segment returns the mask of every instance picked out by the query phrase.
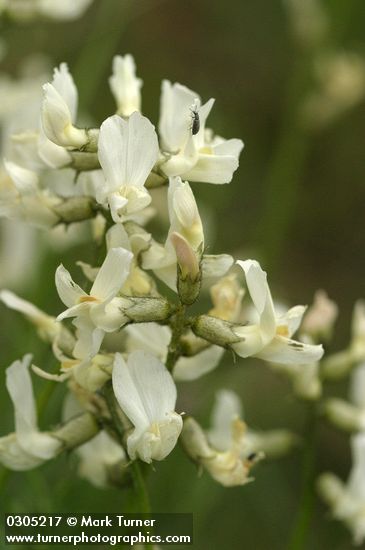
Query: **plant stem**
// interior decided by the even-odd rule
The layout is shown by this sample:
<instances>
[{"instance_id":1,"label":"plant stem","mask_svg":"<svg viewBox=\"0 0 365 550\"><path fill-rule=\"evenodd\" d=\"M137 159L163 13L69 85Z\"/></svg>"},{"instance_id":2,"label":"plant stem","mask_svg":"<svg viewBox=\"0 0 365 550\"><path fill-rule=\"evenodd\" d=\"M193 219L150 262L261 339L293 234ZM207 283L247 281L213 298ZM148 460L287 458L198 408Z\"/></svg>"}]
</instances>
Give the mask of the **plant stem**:
<instances>
[{"instance_id":1,"label":"plant stem","mask_svg":"<svg viewBox=\"0 0 365 550\"><path fill-rule=\"evenodd\" d=\"M150 514L151 510L147 487L145 481L140 464L138 460L133 460L130 465L130 469L133 482L134 492L134 504L137 509L137 513L146 514ZM114 424L115 430L122 446L124 447L125 435L125 429L119 416L111 382L108 382L105 387L103 392ZM145 544L145 550L152 550L153 546L149 544Z\"/></svg>"},{"instance_id":2,"label":"plant stem","mask_svg":"<svg viewBox=\"0 0 365 550\"><path fill-rule=\"evenodd\" d=\"M144 477L142 473L140 465L138 460L134 460L130 466L132 475L133 483L135 490L136 503L138 506L138 513L150 514L151 510L147 487Z\"/></svg>"},{"instance_id":3,"label":"plant stem","mask_svg":"<svg viewBox=\"0 0 365 550\"><path fill-rule=\"evenodd\" d=\"M177 309L176 313L172 320L171 324L172 334L170 342L168 348L168 353L166 363L166 368L171 371L181 354L181 344L180 340L183 333L185 329L185 321L186 305L180 304Z\"/></svg>"},{"instance_id":4,"label":"plant stem","mask_svg":"<svg viewBox=\"0 0 365 550\"><path fill-rule=\"evenodd\" d=\"M288 550L300 550L304 548L307 540L309 529L315 506L315 494L314 487L316 460L316 410L315 405L311 403L309 407L304 438L305 442L305 447L303 452L301 492L298 511L291 538L288 546Z\"/></svg>"}]
</instances>

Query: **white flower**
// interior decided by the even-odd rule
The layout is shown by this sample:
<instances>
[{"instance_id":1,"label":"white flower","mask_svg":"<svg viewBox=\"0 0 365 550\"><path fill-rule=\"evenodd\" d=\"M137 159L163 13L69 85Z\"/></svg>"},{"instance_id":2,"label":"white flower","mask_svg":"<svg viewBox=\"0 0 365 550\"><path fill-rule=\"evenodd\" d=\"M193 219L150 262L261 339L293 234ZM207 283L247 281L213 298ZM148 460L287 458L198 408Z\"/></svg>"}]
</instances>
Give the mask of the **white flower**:
<instances>
[{"instance_id":1,"label":"white flower","mask_svg":"<svg viewBox=\"0 0 365 550\"><path fill-rule=\"evenodd\" d=\"M167 357L168 348L171 338L171 330L169 327L160 325L156 323L140 323L127 326L125 330L128 335L126 345L129 352L139 349L143 350L159 359L164 363ZM179 381L189 381L194 380L212 371L217 367L224 352L224 349L218 346L211 346L192 356L183 356L179 357L174 367L172 372L174 380Z\"/></svg>"},{"instance_id":2,"label":"white flower","mask_svg":"<svg viewBox=\"0 0 365 550\"><path fill-rule=\"evenodd\" d=\"M127 121L116 115L108 118L101 125L98 144L98 155L106 180L97 197L98 201L103 204L108 200L113 220L117 223L121 221L122 217L139 211L146 207L151 202L151 198L144 185L158 157L158 141L154 127L147 118L143 117L140 113L134 112Z\"/></svg>"},{"instance_id":3,"label":"white flower","mask_svg":"<svg viewBox=\"0 0 365 550\"><path fill-rule=\"evenodd\" d=\"M154 241L148 250L143 253L143 268L153 270L157 277L163 281L171 289L176 291L177 273L177 258L180 262L180 267L193 275L199 267L204 248L204 236L202 223L194 196L188 182L183 182L179 176L169 179L168 200L168 206L170 226L164 247ZM202 265L203 277L214 275L219 278L229 269L233 260L227 255L211 256L203 257Z\"/></svg>"},{"instance_id":4,"label":"white flower","mask_svg":"<svg viewBox=\"0 0 365 550\"><path fill-rule=\"evenodd\" d=\"M288 452L296 442L295 436L287 430L279 429L264 431L258 431L249 429L245 432L237 428L242 424L243 414L241 401L238 395L233 391L224 389L219 391L217 394L211 417L211 427L207 433L208 439L215 449L222 451L227 451L236 445L241 451L242 458L246 457L254 453L264 453L265 457L272 458L276 458ZM240 432L244 433L244 437L240 437Z\"/></svg>"},{"instance_id":5,"label":"white flower","mask_svg":"<svg viewBox=\"0 0 365 550\"><path fill-rule=\"evenodd\" d=\"M352 448L353 464L347 483L345 484L336 476L330 473L322 474L319 479L318 488L323 498L326 500L330 507L334 518L343 521L352 533L354 544L359 545L363 543L365 538L365 434L363 433L352 437L351 444Z\"/></svg>"},{"instance_id":6,"label":"white flower","mask_svg":"<svg viewBox=\"0 0 365 550\"><path fill-rule=\"evenodd\" d=\"M238 265L243 269L245 273L247 286L255 308L259 316L258 324L238 327L233 330L242 340L241 342L231 345L235 352L242 357L255 356L274 363L310 364L317 361L323 356L323 347L319 345L309 345L290 339L298 328L305 310L305 306L297 306L289 310L285 315L278 317L276 316L270 291L267 281L266 274L261 268L258 262L253 260L237 261Z\"/></svg>"},{"instance_id":7,"label":"white flower","mask_svg":"<svg viewBox=\"0 0 365 550\"><path fill-rule=\"evenodd\" d=\"M235 432L233 437L235 442L228 450L220 451L210 445L206 435L198 423L192 417L188 417L184 422L183 430L181 435L182 443L188 455L198 464L204 467L216 481L227 487L243 485L253 480L249 475L251 468L256 461L262 457L259 455L242 457L242 447L241 443L245 436L245 424L239 421L234 423L233 428Z\"/></svg>"},{"instance_id":8,"label":"white flower","mask_svg":"<svg viewBox=\"0 0 365 550\"><path fill-rule=\"evenodd\" d=\"M362 363L354 369L351 376L350 385L350 398L352 403L365 412L365 363Z\"/></svg>"},{"instance_id":9,"label":"white flower","mask_svg":"<svg viewBox=\"0 0 365 550\"><path fill-rule=\"evenodd\" d=\"M3 301L6 306L22 313L31 323L35 325L41 337L46 340L52 342L56 337L60 335L61 329L61 325L57 323L55 318L45 313L28 301L22 299L9 290L4 289L0 291L0 300Z\"/></svg>"},{"instance_id":10,"label":"white flower","mask_svg":"<svg viewBox=\"0 0 365 550\"><path fill-rule=\"evenodd\" d=\"M242 301L244 294L244 290L240 288L239 283L238 285L236 274L231 274L219 280L216 284L211 287L210 292L214 307L209 311L209 315L217 317L224 320L233 321L238 321L239 316L241 311Z\"/></svg>"},{"instance_id":11,"label":"white flower","mask_svg":"<svg viewBox=\"0 0 365 550\"><path fill-rule=\"evenodd\" d=\"M74 452L79 459L78 466L78 474L82 477L86 479L95 486L101 488L108 487L112 478L117 482L123 477L123 466L127 467L127 459L126 454L122 446L109 436L106 431L101 430L97 435L82 445L76 448ZM86 411L73 393L68 393L63 404L63 420L68 421Z\"/></svg>"},{"instance_id":12,"label":"white flower","mask_svg":"<svg viewBox=\"0 0 365 550\"><path fill-rule=\"evenodd\" d=\"M61 299L68 309L58 316L58 320L70 317L77 317L73 322L78 329L77 342L73 352L75 357L82 359L93 356L97 353L106 332L112 332L124 325L127 319L123 312L123 298L118 298L117 295L129 274L129 270L133 255L128 251L122 248L112 248L108 252L89 293L84 292L72 279L68 271L61 264L56 270L56 286Z\"/></svg>"},{"instance_id":13,"label":"white flower","mask_svg":"<svg viewBox=\"0 0 365 550\"><path fill-rule=\"evenodd\" d=\"M52 83L47 83L43 86L44 96L42 106L42 122L44 131L49 140L60 146L80 148L87 143L88 138L85 130L78 129L74 125L76 119L78 98L77 89L75 85L66 63L62 63L59 68L55 68Z\"/></svg>"},{"instance_id":14,"label":"white flower","mask_svg":"<svg viewBox=\"0 0 365 550\"><path fill-rule=\"evenodd\" d=\"M315 339L322 338L329 338L332 333L333 327L338 315L338 308L336 303L328 298L326 292L322 290L318 290L315 294L313 303L306 313L301 326L301 332L310 335Z\"/></svg>"},{"instance_id":15,"label":"white flower","mask_svg":"<svg viewBox=\"0 0 365 550\"><path fill-rule=\"evenodd\" d=\"M159 129L165 160L161 160L161 170L168 176L179 176L190 181L199 181L211 183L230 183L233 173L238 168L238 158L243 146L242 140L234 139L226 141L221 138L212 138L210 133L205 131L206 120L214 103L213 98L203 105L196 93L177 83L173 85L165 79L162 84L161 107ZM195 136L192 132L192 108L199 114L200 128Z\"/></svg>"},{"instance_id":16,"label":"white flower","mask_svg":"<svg viewBox=\"0 0 365 550\"><path fill-rule=\"evenodd\" d=\"M0 438L0 462L10 469L19 470L25 470L33 468L52 458L61 450L62 444L57 439L46 433L42 433L38 430L37 423L36 407L29 370L29 366L32 358L31 355L27 355L20 361L15 361L6 371L6 385L14 406L15 414L15 432Z\"/></svg>"},{"instance_id":17,"label":"white flower","mask_svg":"<svg viewBox=\"0 0 365 550\"><path fill-rule=\"evenodd\" d=\"M200 259L204 246L204 234L201 220L194 196L188 182L182 182L181 178L177 177L175 178L170 178L168 193L168 209L170 222L170 226L167 238L164 246L157 243L153 243L149 250L143 254L143 267L146 269L153 269L156 275L171 288L175 290L177 275L176 271L177 257L176 248L179 248L179 244L174 245L174 237L186 243L186 248L191 251L191 255L195 258L195 262L199 267Z\"/></svg>"},{"instance_id":18,"label":"white flower","mask_svg":"<svg viewBox=\"0 0 365 550\"><path fill-rule=\"evenodd\" d=\"M130 54L127 54L123 57L118 55L113 58L113 73L109 80L110 87L117 104L117 114L124 117L128 117L135 111L141 111L141 95L140 90L142 86L142 80L136 77L136 68L134 60Z\"/></svg>"},{"instance_id":19,"label":"white flower","mask_svg":"<svg viewBox=\"0 0 365 550\"><path fill-rule=\"evenodd\" d=\"M356 363L359 362L363 362L365 359L365 300L357 300L354 307L352 321L352 335L350 347L351 360Z\"/></svg>"},{"instance_id":20,"label":"white flower","mask_svg":"<svg viewBox=\"0 0 365 550\"><path fill-rule=\"evenodd\" d=\"M54 2L54 0L3 0L4 7L0 4L0 11L2 9L7 10L10 16L22 20L30 20L37 17L47 17L56 20L70 20L75 19L81 15L85 11L92 1L93 0L77 0L77 3L73 0L62 0L62 2Z\"/></svg>"},{"instance_id":21,"label":"white flower","mask_svg":"<svg viewBox=\"0 0 365 550\"><path fill-rule=\"evenodd\" d=\"M150 463L154 460L163 460L174 448L182 428L182 419L180 415L174 412L177 394L175 385L170 374L164 365L156 358L141 351L135 351L128 356L127 363L120 354L116 354L112 378L115 396L121 408L133 425L135 430L127 438L128 452L129 456L133 459L139 458L145 462Z\"/></svg>"},{"instance_id":22,"label":"white flower","mask_svg":"<svg viewBox=\"0 0 365 550\"><path fill-rule=\"evenodd\" d=\"M100 431L93 439L77 448L75 452L80 459L78 467L78 474L82 477L86 479L95 486L101 488L108 487L110 480L113 476L113 472L115 469L115 477L118 482L117 473L121 479L123 472L122 467L127 465L126 454L122 446L114 441L105 431Z\"/></svg>"},{"instance_id":23,"label":"white flower","mask_svg":"<svg viewBox=\"0 0 365 550\"><path fill-rule=\"evenodd\" d=\"M38 5L38 9L40 14L56 20L72 20L77 18L81 16L86 10L89 6L93 0L77 0L77 2L74 0L62 0L62 2L54 2L54 0L36 0Z\"/></svg>"},{"instance_id":24,"label":"white flower","mask_svg":"<svg viewBox=\"0 0 365 550\"><path fill-rule=\"evenodd\" d=\"M0 182L0 216L4 216L11 219L21 219L37 227L48 228L56 224L59 218L55 213L52 208L60 202L60 199L41 189L39 185L39 179L36 173L21 167L14 163L5 160L5 167L11 179L7 178L2 178Z\"/></svg>"}]
</instances>

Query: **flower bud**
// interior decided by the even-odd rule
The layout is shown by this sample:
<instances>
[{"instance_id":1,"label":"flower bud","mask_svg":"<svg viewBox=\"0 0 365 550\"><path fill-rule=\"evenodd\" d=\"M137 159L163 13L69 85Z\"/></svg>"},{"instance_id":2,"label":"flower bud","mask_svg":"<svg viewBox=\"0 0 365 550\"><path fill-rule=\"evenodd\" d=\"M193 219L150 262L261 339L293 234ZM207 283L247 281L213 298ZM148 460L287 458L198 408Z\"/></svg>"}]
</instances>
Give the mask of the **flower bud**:
<instances>
[{"instance_id":1,"label":"flower bud","mask_svg":"<svg viewBox=\"0 0 365 550\"><path fill-rule=\"evenodd\" d=\"M208 315L202 315L196 318L192 326L193 332L198 336L214 344L224 347L228 347L235 343L241 342L242 338L237 335L234 330L236 325L227 321Z\"/></svg>"},{"instance_id":2,"label":"flower bud","mask_svg":"<svg viewBox=\"0 0 365 550\"><path fill-rule=\"evenodd\" d=\"M70 450L84 443L93 437L99 432L100 428L97 423L94 416L90 413L87 412L72 419L60 428L50 434L57 439L62 441L65 449Z\"/></svg>"},{"instance_id":3,"label":"flower bud","mask_svg":"<svg viewBox=\"0 0 365 550\"><path fill-rule=\"evenodd\" d=\"M140 111L141 107L141 95L140 90L142 86L142 80L136 77L136 68L134 60L132 56L128 54L123 57L118 55L113 58L113 73L109 80L109 84L116 101L118 110L116 113L123 117L128 117L135 111Z\"/></svg>"},{"instance_id":4,"label":"flower bud","mask_svg":"<svg viewBox=\"0 0 365 550\"><path fill-rule=\"evenodd\" d=\"M330 507L334 507L343 497L345 489L343 482L336 476L331 473L328 472L321 474L316 483L318 492L323 499Z\"/></svg>"},{"instance_id":5,"label":"flower bud","mask_svg":"<svg viewBox=\"0 0 365 550\"><path fill-rule=\"evenodd\" d=\"M365 411L360 409L349 403L343 400L335 398L332 398L325 401L324 406L324 413L328 420L341 429L347 432L354 432L363 431L365 428Z\"/></svg>"},{"instance_id":6,"label":"flower bud","mask_svg":"<svg viewBox=\"0 0 365 550\"><path fill-rule=\"evenodd\" d=\"M95 216L94 202L91 198L87 197L71 197L66 199L60 204L56 205L53 209L55 213L59 216L61 222L65 223L69 223L86 220L91 218Z\"/></svg>"},{"instance_id":7,"label":"flower bud","mask_svg":"<svg viewBox=\"0 0 365 550\"><path fill-rule=\"evenodd\" d=\"M44 98L42 108L42 118L43 128L46 135L52 142L60 146L80 148L88 142L88 138L86 130L77 128L72 123L72 116L69 107L64 99L52 84L48 83L43 86L44 94Z\"/></svg>"},{"instance_id":8,"label":"flower bud","mask_svg":"<svg viewBox=\"0 0 365 550\"><path fill-rule=\"evenodd\" d=\"M176 254L178 266L177 283L177 288L179 296L183 304L190 305L195 302L200 293L201 283L201 278L200 259L190 244L183 236L176 232L171 234L171 241L174 247Z\"/></svg>"},{"instance_id":9,"label":"flower bud","mask_svg":"<svg viewBox=\"0 0 365 550\"><path fill-rule=\"evenodd\" d=\"M148 297L125 297L123 300L123 313L131 322L155 322L167 320L172 315L173 311L172 307L167 300L162 298Z\"/></svg>"},{"instance_id":10,"label":"flower bud","mask_svg":"<svg viewBox=\"0 0 365 550\"><path fill-rule=\"evenodd\" d=\"M317 342L323 339L329 339L331 336L334 324L338 314L338 308L336 303L329 299L325 291L319 290L315 293L313 305L308 309L301 326L301 332L311 337L316 342Z\"/></svg>"}]
</instances>

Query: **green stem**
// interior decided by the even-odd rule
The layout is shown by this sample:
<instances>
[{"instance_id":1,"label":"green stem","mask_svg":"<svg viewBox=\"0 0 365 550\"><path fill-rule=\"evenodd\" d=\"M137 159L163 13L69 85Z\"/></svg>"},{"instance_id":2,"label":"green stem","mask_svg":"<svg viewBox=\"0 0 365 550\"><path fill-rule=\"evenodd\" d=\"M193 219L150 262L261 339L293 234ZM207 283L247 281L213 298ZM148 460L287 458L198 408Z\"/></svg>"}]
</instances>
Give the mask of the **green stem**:
<instances>
[{"instance_id":1,"label":"green stem","mask_svg":"<svg viewBox=\"0 0 365 550\"><path fill-rule=\"evenodd\" d=\"M148 494L147 486L143 475L141 469L141 467L138 460L134 460L130 465L135 493L136 500L136 504L138 507L138 513L149 514L151 513L151 509L150 502Z\"/></svg>"},{"instance_id":2,"label":"green stem","mask_svg":"<svg viewBox=\"0 0 365 550\"><path fill-rule=\"evenodd\" d=\"M131 461L130 468L134 490L134 503L138 513L150 514L151 510L147 488L140 464L138 460ZM104 388L104 394L107 404L120 443L124 448L125 436L125 427L123 424L119 415L111 381L109 381ZM152 549L153 545L146 544L145 546L146 550Z\"/></svg>"},{"instance_id":3,"label":"green stem","mask_svg":"<svg viewBox=\"0 0 365 550\"><path fill-rule=\"evenodd\" d=\"M168 348L168 353L166 362L166 366L169 371L171 371L182 352L181 340L180 340L185 330L186 326L185 320L186 306L182 304L180 304L177 309L176 313L172 320L171 324L172 334L170 342Z\"/></svg>"},{"instance_id":4,"label":"green stem","mask_svg":"<svg viewBox=\"0 0 365 550\"><path fill-rule=\"evenodd\" d=\"M304 439L305 441L305 447L303 452L301 492L298 511L291 538L288 546L288 550L302 550L305 546L308 537L311 521L314 513L316 496L315 495L314 486L316 467L316 409L314 404L309 404L309 409L307 419Z\"/></svg>"}]
</instances>

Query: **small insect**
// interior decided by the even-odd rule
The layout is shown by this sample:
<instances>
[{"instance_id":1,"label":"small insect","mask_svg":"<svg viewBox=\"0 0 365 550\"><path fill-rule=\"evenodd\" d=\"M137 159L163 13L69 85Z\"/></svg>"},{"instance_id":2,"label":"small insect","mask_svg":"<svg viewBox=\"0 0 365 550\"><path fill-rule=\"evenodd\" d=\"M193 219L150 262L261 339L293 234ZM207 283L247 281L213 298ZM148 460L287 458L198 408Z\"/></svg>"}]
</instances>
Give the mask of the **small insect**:
<instances>
[{"instance_id":1,"label":"small insect","mask_svg":"<svg viewBox=\"0 0 365 550\"><path fill-rule=\"evenodd\" d=\"M199 132L200 128L200 119L198 111L197 106L195 103L192 109L191 107L191 112L192 120L191 129L192 135L196 135Z\"/></svg>"}]
</instances>

